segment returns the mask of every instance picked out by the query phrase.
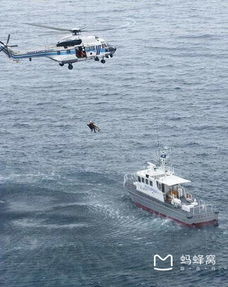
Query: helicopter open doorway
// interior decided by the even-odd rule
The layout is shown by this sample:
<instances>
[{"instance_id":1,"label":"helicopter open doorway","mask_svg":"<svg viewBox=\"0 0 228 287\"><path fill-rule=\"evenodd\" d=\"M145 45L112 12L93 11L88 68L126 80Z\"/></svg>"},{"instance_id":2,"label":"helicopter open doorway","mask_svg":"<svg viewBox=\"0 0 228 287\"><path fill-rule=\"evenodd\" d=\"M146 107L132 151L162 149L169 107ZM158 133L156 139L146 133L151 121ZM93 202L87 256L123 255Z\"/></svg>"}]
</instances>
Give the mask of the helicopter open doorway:
<instances>
[{"instance_id":1,"label":"helicopter open doorway","mask_svg":"<svg viewBox=\"0 0 228 287\"><path fill-rule=\"evenodd\" d=\"M84 47L80 46L75 48L75 53L77 58L86 58L87 57L86 52Z\"/></svg>"}]
</instances>

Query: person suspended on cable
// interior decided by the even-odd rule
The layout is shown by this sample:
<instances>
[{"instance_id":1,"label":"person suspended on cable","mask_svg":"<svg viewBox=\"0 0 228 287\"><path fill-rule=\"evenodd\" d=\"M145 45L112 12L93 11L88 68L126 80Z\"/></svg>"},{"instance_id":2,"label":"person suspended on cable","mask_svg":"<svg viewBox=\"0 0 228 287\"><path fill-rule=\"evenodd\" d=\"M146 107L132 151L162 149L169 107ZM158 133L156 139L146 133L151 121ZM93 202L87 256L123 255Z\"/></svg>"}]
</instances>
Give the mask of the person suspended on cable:
<instances>
[{"instance_id":1,"label":"person suspended on cable","mask_svg":"<svg viewBox=\"0 0 228 287\"><path fill-rule=\"evenodd\" d=\"M91 132L93 131L95 133L100 131L100 128L92 121L88 121L90 122L86 125L90 128Z\"/></svg>"}]
</instances>

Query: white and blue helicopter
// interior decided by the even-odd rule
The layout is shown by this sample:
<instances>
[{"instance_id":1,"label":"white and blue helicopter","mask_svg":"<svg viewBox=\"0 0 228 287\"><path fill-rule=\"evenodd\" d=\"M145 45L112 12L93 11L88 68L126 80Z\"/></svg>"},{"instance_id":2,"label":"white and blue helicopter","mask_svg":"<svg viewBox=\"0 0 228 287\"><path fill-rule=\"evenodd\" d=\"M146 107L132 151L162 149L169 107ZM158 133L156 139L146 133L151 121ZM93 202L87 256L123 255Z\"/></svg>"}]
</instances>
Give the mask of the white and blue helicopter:
<instances>
[{"instance_id":1,"label":"white and blue helicopter","mask_svg":"<svg viewBox=\"0 0 228 287\"><path fill-rule=\"evenodd\" d=\"M17 52L11 49L13 47L17 47L17 45L9 45L10 35L9 33L6 43L0 42L0 51L4 52L8 57L14 60L18 61L22 59L28 59L32 62L32 58L46 57L59 63L60 66L68 65L68 69L73 70L73 63L81 61L85 61L90 59L94 59L95 61L99 61L104 64L106 58L112 58L116 50L116 48L110 45L103 39L99 37L90 35L81 35L82 32L88 32L84 29L67 29L48 26L44 25L34 24L27 24L29 25L36 26L44 28L67 32L71 32L71 34L63 38L57 42L56 46L40 50L31 51L23 52Z\"/></svg>"}]
</instances>

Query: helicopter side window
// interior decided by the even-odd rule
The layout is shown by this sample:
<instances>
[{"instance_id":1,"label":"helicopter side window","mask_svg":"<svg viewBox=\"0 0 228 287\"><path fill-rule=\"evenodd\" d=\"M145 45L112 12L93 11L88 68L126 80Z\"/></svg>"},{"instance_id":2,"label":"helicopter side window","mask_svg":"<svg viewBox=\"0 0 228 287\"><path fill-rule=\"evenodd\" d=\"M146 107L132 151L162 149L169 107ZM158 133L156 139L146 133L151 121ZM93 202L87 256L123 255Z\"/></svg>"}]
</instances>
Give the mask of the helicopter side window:
<instances>
[{"instance_id":1,"label":"helicopter side window","mask_svg":"<svg viewBox=\"0 0 228 287\"><path fill-rule=\"evenodd\" d=\"M150 186L153 186L153 182L151 180L150 182Z\"/></svg>"},{"instance_id":2,"label":"helicopter side window","mask_svg":"<svg viewBox=\"0 0 228 287\"><path fill-rule=\"evenodd\" d=\"M142 178L142 182L144 183L144 178Z\"/></svg>"},{"instance_id":3,"label":"helicopter side window","mask_svg":"<svg viewBox=\"0 0 228 287\"><path fill-rule=\"evenodd\" d=\"M148 184L148 179L146 179L146 184Z\"/></svg>"},{"instance_id":4,"label":"helicopter side window","mask_svg":"<svg viewBox=\"0 0 228 287\"><path fill-rule=\"evenodd\" d=\"M85 50L85 52L90 53L91 56L93 53L93 49L90 47L86 47Z\"/></svg>"},{"instance_id":5,"label":"helicopter side window","mask_svg":"<svg viewBox=\"0 0 228 287\"><path fill-rule=\"evenodd\" d=\"M95 50L95 46L90 46L86 48L85 48L87 52L94 52Z\"/></svg>"}]
</instances>

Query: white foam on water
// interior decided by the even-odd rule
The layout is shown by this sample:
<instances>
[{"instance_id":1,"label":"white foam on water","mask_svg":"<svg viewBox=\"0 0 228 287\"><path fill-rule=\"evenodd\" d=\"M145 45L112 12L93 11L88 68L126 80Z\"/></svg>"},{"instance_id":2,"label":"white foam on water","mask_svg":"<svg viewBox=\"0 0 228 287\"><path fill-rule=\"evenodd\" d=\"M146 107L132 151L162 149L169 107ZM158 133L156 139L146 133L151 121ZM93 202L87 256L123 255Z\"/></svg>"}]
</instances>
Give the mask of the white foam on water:
<instances>
[{"instance_id":1,"label":"white foam on water","mask_svg":"<svg viewBox=\"0 0 228 287\"><path fill-rule=\"evenodd\" d=\"M85 227L89 227L89 224L87 223L79 223L61 224L51 224L45 223L45 221L44 220L34 219L19 219L13 221L13 224L18 227L29 228L37 228L56 229L69 229Z\"/></svg>"}]
</instances>

